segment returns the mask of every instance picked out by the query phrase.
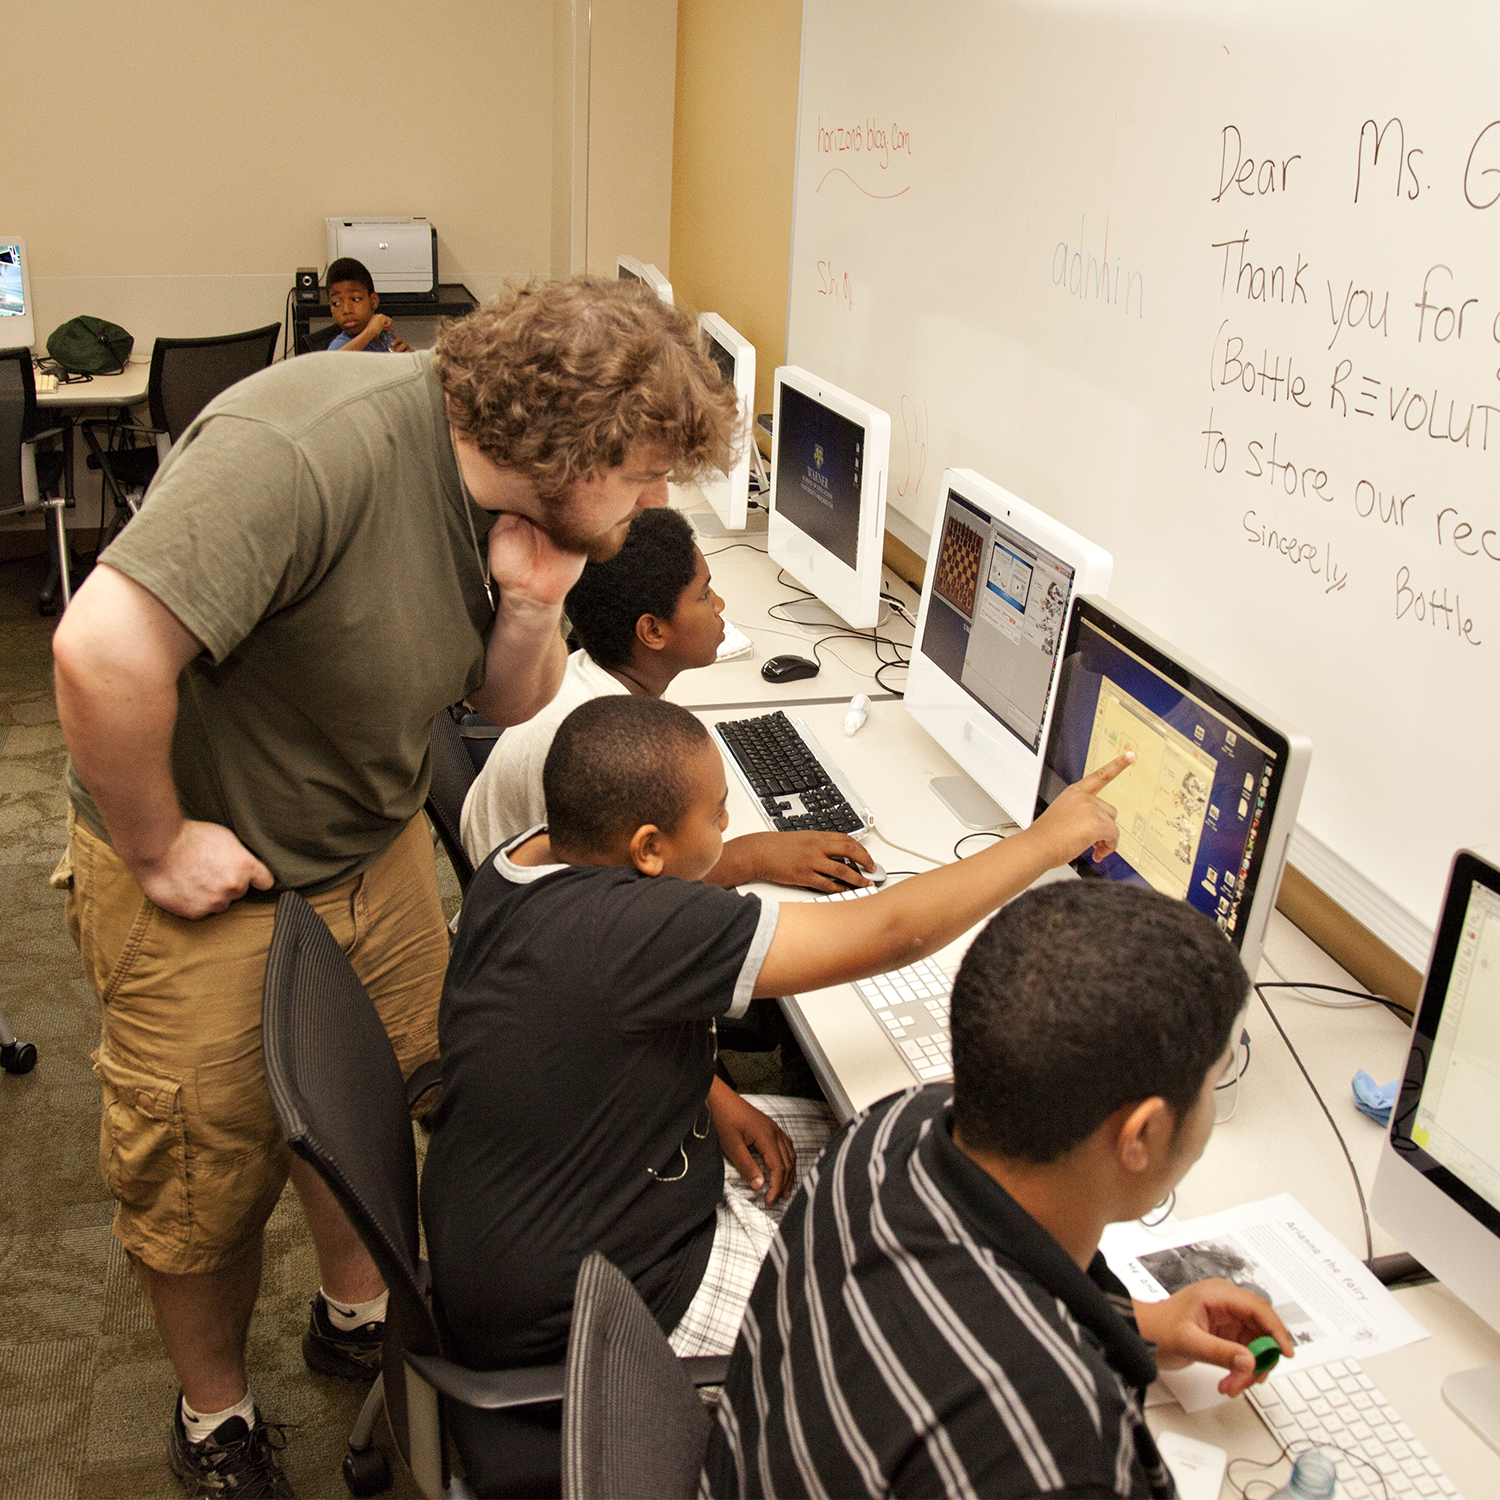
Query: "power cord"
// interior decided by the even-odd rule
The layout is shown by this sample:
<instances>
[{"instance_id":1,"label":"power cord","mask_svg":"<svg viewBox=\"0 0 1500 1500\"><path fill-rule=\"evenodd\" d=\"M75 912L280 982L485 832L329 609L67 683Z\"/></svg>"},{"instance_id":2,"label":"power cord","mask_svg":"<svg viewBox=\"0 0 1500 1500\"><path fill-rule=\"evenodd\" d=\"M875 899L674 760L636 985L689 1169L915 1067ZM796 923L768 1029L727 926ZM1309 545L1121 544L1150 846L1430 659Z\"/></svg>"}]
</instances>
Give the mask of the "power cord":
<instances>
[{"instance_id":1,"label":"power cord","mask_svg":"<svg viewBox=\"0 0 1500 1500\"><path fill-rule=\"evenodd\" d=\"M1264 981L1253 986L1257 997L1276 1028L1334 1133L1352 1176L1361 1211L1366 1250L1365 1262L1367 1266L1374 1260L1373 1245L1368 1207L1361 1182L1343 1135L1284 1028L1266 998L1264 991L1269 988L1291 987L1284 982L1277 986Z\"/></svg>"},{"instance_id":2,"label":"power cord","mask_svg":"<svg viewBox=\"0 0 1500 1500\"><path fill-rule=\"evenodd\" d=\"M935 867L941 866L949 862L942 859L933 857L898 843L886 836L877 824L870 824L871 830L884 843L890 847L918 858Z\"/></svg>"},{"instance_id":3,"label":"power cord","mask_svg":"<svg viewBox=\"0 0 1500 1500\"><path fill-rule=\"evenodd\" d=\"M1289 989L1307 1003L1328 1008L1348 1009L1370 1004L1378 1005L1410 1024L1414 1019L1414 1011L1384 996L1375 995L1367 991L1317 983L1288 981L1276 964L1263 954L1263 960L1277 977L1277 983L1263 982L1267 989ZM1306 992L1313 990L1351 998L1338 1000L1320 999Z\"/></svg>"}]
</instances>

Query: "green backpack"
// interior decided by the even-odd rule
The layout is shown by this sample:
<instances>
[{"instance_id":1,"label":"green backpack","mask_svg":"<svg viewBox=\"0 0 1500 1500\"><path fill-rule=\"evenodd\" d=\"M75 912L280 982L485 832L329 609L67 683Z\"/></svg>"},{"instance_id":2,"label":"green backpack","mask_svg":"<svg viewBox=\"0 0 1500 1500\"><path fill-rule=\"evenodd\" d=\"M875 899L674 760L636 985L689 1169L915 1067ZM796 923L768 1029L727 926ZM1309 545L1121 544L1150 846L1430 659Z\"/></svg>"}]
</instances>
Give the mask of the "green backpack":
<instances>
[{"instance_id":1,"label":"green backpack","mask_svg":"<svg viewBox=\"0 0 1500 1500\"><path fill-rule=\"evenodd\" d=\"M119 325L93 316L81 315L64 322L48 338L46 347L49 355L67 372L94 375L122 373L133 346L133 337Z\"/></svg>"}]
</instances>

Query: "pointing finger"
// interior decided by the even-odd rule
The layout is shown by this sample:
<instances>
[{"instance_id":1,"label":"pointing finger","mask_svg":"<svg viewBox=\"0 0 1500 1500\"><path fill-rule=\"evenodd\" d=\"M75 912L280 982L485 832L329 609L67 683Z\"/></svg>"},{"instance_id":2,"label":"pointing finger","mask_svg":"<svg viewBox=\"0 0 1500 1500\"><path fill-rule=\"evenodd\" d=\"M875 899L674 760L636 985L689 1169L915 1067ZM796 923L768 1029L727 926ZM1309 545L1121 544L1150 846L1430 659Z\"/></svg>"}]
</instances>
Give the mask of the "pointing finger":
<instances>
[{"instance_id":1,"label":"pointing finger","mask_svg":"<svg viewBox=\"0 0 1500 1500\"><path fill-rule=\"evenodd\" d=\"M1095 794L1135 762L1136 756L1134 750L1127 750L1121 754L1084 777L1080 783L1085 791Z\"/></svg>"}]
</instances>

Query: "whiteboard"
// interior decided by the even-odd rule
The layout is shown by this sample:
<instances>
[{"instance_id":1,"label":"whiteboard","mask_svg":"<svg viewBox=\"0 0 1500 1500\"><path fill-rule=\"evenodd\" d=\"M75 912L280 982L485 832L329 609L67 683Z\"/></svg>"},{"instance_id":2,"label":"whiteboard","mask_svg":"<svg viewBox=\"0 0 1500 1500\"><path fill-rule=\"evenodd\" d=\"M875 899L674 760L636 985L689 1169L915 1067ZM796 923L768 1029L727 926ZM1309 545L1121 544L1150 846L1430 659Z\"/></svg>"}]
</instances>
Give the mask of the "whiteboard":
<instances>
[{"instance_id":1,"label":"whiteboard","mask_svg":"<svg viewBox=\"0 0 1500 1500\"><path fill-rule=\"evenodd\" d=\"M1115 563L1111 599L1309 735L1315 748L1292 859L1420 968L1453 851L1500 833L1500 779L1493 772L1500 717L1500 385L1500 6L1389 3L996 3L805 0L786 357L891 412L890 530L924 552L945 466L972 467L1111 550Z\"/></svg>"}]
</instances>

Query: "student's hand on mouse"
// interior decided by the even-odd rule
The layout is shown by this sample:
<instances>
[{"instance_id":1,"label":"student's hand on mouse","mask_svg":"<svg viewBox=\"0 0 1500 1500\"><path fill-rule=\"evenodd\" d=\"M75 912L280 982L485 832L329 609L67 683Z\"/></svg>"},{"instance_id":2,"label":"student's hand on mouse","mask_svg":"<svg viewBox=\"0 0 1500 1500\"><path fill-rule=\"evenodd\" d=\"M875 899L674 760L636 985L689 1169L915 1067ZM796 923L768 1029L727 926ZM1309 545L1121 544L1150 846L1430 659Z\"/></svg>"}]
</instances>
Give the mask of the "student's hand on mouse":
<instances>
[{"instance_id":1,"label":"student's hand on mouse","mask_svg":"<svg viewBox=\"0 0 1500 1500\"><path fill-rule=\"evenodd\" d=\"M493 581L499 592L501 609L529 605L557 609L579 577L586 561L585 554L565 551L533 521L513 512L498 512L488 537L488 558Z\"/></svg>"},{"instance_id":2,"label":"student's hand on mouse","mask_svg":"<svg viewBox=\"0 0 1500 1500\"><path fill-rule=\"evenodd\" d=\"M835 856L850 858L864 869L873 870L876 862L863 845L848 835L834 832L792 831L750 834L742 837L753 878L782 885L806 888L825 893L870 884L860 871L838 861Z\"/></svg>"},{"instance_id":3,"label":"student's hand on mouse","mask_svg":"<svg viewBox=\"0 0 1500 1500\"><path fill-rule=\"evenodd\" d=\"M764 1190L765 1203L773 1203L795 1183L796 1151L790 1139L773 1120L750 1104L716 1076L707 1101L714 1118L724 1156L754 1191ZM758 1154L764 1164L764 1173L753 1156Z\"/></svg>"},{"instance_id":4,"label":"student's hand on mouse","mask_svg":"<svg viewBox=\"0 0 1500 1500\"><path fill-rule=\"evenodd\" d=\"M1033 826L1056 839L1057 864L1067 863L1092 847L1092 857L1098 862L1117 846L1119 835L1115 806L1099 795L1110 782L1134 762L1134 751L1126 751L1065 789Z\"/></svg>"},{"instance_id":5,"label":"student's hand on mouse","mask_svg":"<svg viewBox=\"0 0 1500 1500\"><path fill-rule=\"evenodd\" d=\"M1217 1385L1222 1395L1237 1396L1266 1377L1255 1374L1255 1359L1247 1347L1251 1340L1267 1334L1275 1338L1285 1358L1294 1355L1294 1344L1282 1320L1264 1299L1224 1279L1213 1278L1191 1284L1164 1301L1134 1304L1141 1337L1156 1344L1156 1362L1161 1369L1179 1369L1196 1362L1218 1365L1230 1371Z\"/></svg>"}]
</instances>

